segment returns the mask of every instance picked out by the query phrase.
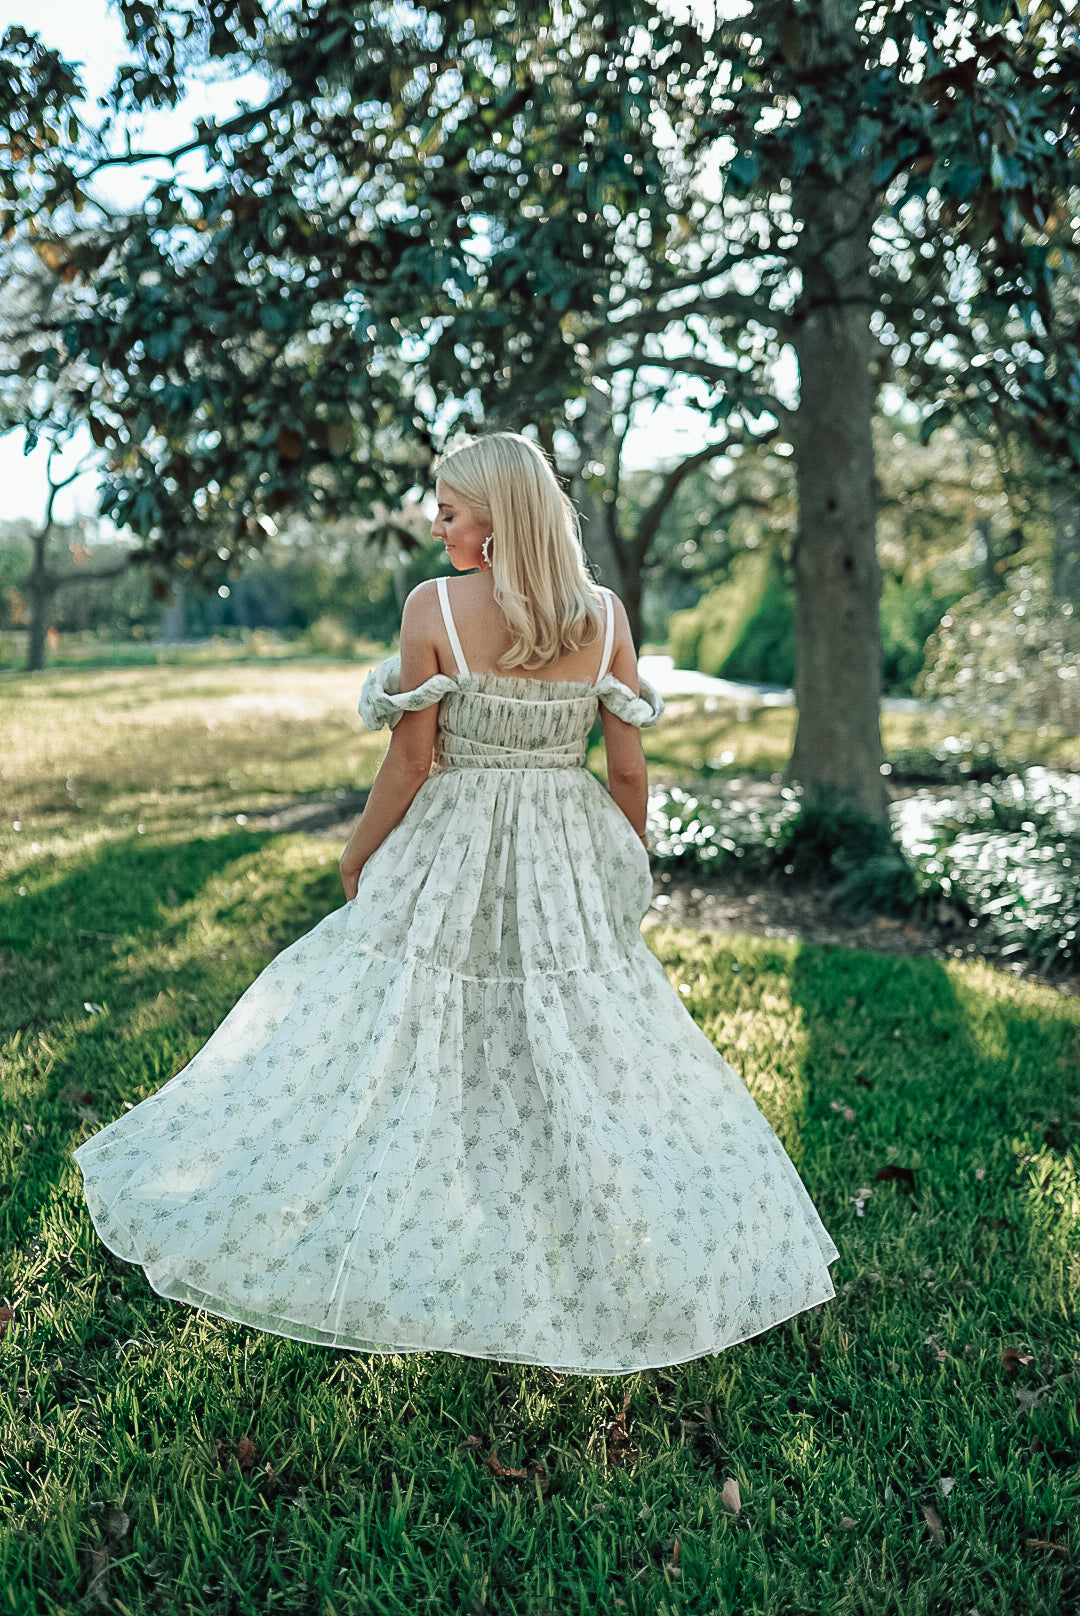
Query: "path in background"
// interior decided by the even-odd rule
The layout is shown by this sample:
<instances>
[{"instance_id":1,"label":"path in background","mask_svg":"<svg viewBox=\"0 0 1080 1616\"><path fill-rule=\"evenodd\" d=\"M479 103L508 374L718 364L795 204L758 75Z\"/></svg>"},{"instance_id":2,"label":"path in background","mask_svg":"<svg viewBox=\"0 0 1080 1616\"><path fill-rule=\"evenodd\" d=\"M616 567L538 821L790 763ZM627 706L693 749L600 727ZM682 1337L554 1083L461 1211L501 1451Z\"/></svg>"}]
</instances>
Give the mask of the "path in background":
<instances>
[{"instance_id":1,"label":"path in background","mask_svg":"<svg viewBox=\"0 0 1080 1616\"><path fill-rule=\"evenodd\" d=\"M764 706L794 706L794 693L792 689L775 685L736 681L709 676L693 670L675 669L673 657L666 655L644 655L639 658L640 674L649 681L662 697L695 694L709 694L732 700L747 701ZM883 697L880 706L887 710L915 712L929 711L931 704L916 698Z\"/></svg>"}]
</instances>

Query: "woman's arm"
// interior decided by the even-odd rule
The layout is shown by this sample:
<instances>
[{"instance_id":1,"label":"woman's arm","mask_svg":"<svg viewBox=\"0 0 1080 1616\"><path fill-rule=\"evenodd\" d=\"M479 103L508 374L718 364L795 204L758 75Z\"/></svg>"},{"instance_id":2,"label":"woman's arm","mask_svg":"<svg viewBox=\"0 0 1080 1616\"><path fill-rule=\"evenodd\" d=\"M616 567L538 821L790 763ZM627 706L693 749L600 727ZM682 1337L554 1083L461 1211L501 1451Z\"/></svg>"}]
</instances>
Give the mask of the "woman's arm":
<instances>
[{"instance_id":1,"label":"woman's arm","mask_svg":"<svg viewBox=\"0 0 1080 1616\"><path fill-rule=\"evenodd\" d=\"M403 712L392 730L389 748L379 769L362 814L341 857L338 867L347 900L355 898L364 865L402 818L430 772L437 727L438 705L434 704L415 712ZM412 690L439 672L433 633L434 583L422 584L407 597L403 613L400 637L401 668L399 690Z\"/></svg>"},{"instance_id":2,"label":"woman's arm","mask_svg":"<svg viewBox=\"0 0 1080 1616\"><path fill-rule=\"evenodd\" d=\"M639 729L619 718L602 704L600 710L607 762L609 794L629 820L641 840L647 845L646 824L648 793L647 767ZM640 693L636 655L624 605L615 595L613 601L616 613L615 648L609 670L636 695Z\"/></svg>"}]
</instances>

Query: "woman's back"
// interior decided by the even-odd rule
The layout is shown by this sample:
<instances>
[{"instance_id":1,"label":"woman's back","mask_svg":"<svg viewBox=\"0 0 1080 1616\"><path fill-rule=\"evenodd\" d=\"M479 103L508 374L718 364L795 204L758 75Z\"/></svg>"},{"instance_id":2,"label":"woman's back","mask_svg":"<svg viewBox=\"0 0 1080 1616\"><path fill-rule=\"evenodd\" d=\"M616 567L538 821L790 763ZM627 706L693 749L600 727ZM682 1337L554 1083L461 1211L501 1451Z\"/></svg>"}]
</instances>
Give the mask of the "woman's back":
<instances>
[{"instance_id":1,"label":"woman's back","mask_svg":"<svg viewBox=\"0 0 1080 1616\"><path fill-rule=\"evenodd\" d=\"M625 647L630 635L621 604L605 590L604 623L611 613L611 632L579 650L568 653L553 664L539 669L503 668L498 665L514 639L509 623L494 597L493 577L488 571L437 581L453 623L448 627L445 612L433 613L435 646L440 672L452 675L462 671L451 638L455 628L468 671L547 682L595 683L609 670L636 691L636 662L631 643L628 658Z\"/></svg>"}]
</instances>

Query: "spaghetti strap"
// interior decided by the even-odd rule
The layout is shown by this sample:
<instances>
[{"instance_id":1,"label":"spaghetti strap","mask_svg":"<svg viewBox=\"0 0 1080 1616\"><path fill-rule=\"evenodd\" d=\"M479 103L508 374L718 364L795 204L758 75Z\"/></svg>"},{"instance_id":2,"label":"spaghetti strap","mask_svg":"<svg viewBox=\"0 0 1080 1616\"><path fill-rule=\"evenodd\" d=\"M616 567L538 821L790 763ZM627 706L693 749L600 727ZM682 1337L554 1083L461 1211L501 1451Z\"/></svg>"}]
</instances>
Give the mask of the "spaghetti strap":
<instances>
[{"instance_id":1,"label":"spaghetti strap","mask_svg":"<svg viewBox=\"0 0 1080 1616\"><path fill-rule=\"evenodd\" d=\"M614 614L610 590L604 589L604 595L606 618L603 650L599 672L597 678L597 684L606 676L612 651L614 632Z\"/></svg>"},{"instance_id":2,"label":"spaghetti strap","mask_svg":"<svg viewBox=\"0 0 1080 1616\"><path fill-rule=\"evenodd\" d=\"M443 575L436 579L441 612L456 664L456 672L460 675L467 675L469 671L464 655L448 599L447 580Z\"/></svg>"}]
</instances>

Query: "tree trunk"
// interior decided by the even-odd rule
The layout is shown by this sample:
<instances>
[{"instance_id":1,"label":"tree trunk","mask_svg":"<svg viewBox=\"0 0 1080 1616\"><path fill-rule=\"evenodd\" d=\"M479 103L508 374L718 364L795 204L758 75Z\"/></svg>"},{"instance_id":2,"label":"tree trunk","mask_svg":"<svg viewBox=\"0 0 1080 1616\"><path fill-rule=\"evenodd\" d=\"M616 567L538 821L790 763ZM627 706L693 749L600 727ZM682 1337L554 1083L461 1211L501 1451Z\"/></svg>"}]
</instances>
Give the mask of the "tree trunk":
<instances>
[{"instance_id":1,"label":"tree trunk","mask_svg":"<svg viewBox=\"0 0 1080 1616\"><path fill-rule=\"evenodd\" d=\"M857 808L879 820L887 820L888 798L883 778L879 710L881 684L880 569L877 557L872 422L877 389L870 370L875 346L869 323L873 284L869 274L872 187L850 172L840 185L815 173L793 182L794 210L803 223L802 290L795 312L795 346L800 372L800 401L794 433L800 521L793 555L796 592L796 645L795 694L799 723L786 777L801 784L809 805Z\"/></svg>"},{"instance_id":2,"label":"tree trunk","mask_svg":"<svg viewBox=\"0 0 1080 1616\"><path fill-rule=\"evenodd\" d=\"M46 645L52 605L55 595L55 581L46 568L46 549L51 523L33 534L33 558L31 570L20 586L29 603L29 630L26 668L28 672L43 671L45 666Z\"/></svg>"},{"instance_id":3,"label":"tree trunk","mask_svg":"<svg viewBox=\"0 0 1080 1616\"><path fill-rule=\"evenodd\" d=\"M1053 527L1051 562L1051 589L1054 601L1080 608L1080 494L1073 478L1057 473L1050 477L1050 498Z\"/></svg>"},{"instance_id":4,"label":"tree trunk","mask_svg":"<svg viewBox=\"0 0 1080 1616\"><path fill-rule=\"evenodd\" d=\"M569 494L580 514L583 547L597 582L614 590L624 602L635 647L641 644L641 587L640 568L633 562L632 547L621 541L618 531L617 515L613 508L613 456L619 452L612 429L610 402L598 389L590 388L585 409L573 428L578 448L577 460L565 476ZM594 493L588 485L588 467L595 460L606 467L605 489L608 499Z\"/></svg>"},{"instance_id":5,"label":"tree trunk","mask_svg":"<svg viewBox=\"0 0 1080 1616\"><path fill-rule=\"evenodd\" d=\"M171 583L169 595L164 605L162 613L161 637L164 644L174 644L182 642L185 636L185 590L183 581L178 578Z\"/></svg>"}]
</instances>

